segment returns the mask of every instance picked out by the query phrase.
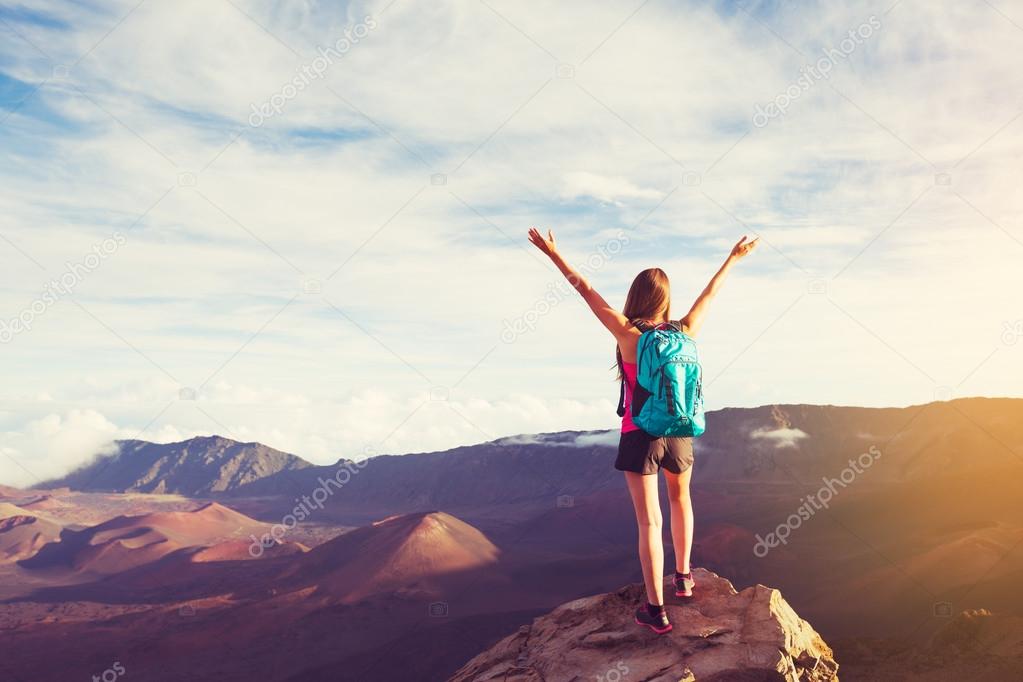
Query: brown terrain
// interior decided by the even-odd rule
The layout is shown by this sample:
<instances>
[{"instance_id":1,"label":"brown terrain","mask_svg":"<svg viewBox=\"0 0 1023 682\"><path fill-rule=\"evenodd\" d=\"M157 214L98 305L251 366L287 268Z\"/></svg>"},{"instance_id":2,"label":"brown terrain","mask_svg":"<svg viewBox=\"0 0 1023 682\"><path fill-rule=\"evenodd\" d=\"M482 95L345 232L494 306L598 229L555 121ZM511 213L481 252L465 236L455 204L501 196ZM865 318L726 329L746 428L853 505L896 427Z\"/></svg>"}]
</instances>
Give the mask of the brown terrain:
<instances>
[{"instance_id":1,"label":"brown terrain","mask_svg":"<svg viewBox=\"0 0 1023 682\"><path fill-rule=\"evenodd\" d=\"M476 656L489 656L497 667L506 638L528 626L559 643L529 652L540 668L586 654L542 615L569 601L592 597L600 606L592 626L599 632L624 633L631 671L647 670L655 662L638 660L637 637L605 611L611 594L640 579L630 503L613 462L613 434L566 432L513 438L437 452L379 457L319 466L257 443L241 443L211 436L162 445L122 442L118 454L101 456L57 481L39 483L31 490L0 488L0 680L61 680L102 674L117 662L131 675L152 680L447 680ZM693 491L698 524L693 559L749 595L784 594L784 601L822 636L846 679L1023 679L1023 400L967 399L897 409L778 405L708 414L708 433L698 441ZM707 572L706 593L672 615L681 638L701 637L704 646L718 647L720 639L700 635L701 601L728 594ZM662 642L662 667L685 661L698 640ZM787 533L786 540L766 549L760 539Z\"/></svg>"}]
</instances>

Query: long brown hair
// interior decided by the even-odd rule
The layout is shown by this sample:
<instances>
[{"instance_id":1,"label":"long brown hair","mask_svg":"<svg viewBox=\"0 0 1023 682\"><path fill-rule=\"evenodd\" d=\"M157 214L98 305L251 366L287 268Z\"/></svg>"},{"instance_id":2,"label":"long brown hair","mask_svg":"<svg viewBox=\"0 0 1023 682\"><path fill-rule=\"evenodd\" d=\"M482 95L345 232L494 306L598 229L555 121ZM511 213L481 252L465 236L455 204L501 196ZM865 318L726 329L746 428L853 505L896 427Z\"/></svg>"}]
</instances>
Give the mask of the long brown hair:
<instances>
[{"instance_id":1,"label":"long brown hair","mask_svg":"<svg viewBox=\"0 0 1023 682\"><path fill-rule=\"evenodd\" d=\"M650 268L640 272L632 282L622 311L624 316L631 320L644 320L655 324L665 321L669 318L671 306L670 295L670 283L667 275L661 268ZM618 372L618 380L622 380L622 358L620 349L616 344L616 364Z\"/></svg>"}]
</instances>

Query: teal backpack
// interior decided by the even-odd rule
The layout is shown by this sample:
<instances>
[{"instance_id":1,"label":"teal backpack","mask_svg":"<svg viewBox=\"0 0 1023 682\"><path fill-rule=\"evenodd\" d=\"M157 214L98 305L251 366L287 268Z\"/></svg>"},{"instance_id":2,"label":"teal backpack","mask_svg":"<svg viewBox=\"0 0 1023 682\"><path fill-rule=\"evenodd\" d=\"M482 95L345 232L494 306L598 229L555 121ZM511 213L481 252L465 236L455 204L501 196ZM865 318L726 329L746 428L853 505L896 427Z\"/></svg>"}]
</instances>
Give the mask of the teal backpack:
<instances>
[{"instance_id":1,"label":"teal backpack","mask_svg":"<svg viewBox=\"0 0 1023 682\"><path fill-rule=\"evenodd\" d=\"M631 416L635 425L652 436L700 436L705 430L705 419L703 407L702 375L695 341L683 332L678 322L667 322L655 327L638 320L631 320L632 324L642 331L637 347L637 381L631 404ZM624 416L625 383L623 379L617 415Z\"/></svg>"}]
</instances>

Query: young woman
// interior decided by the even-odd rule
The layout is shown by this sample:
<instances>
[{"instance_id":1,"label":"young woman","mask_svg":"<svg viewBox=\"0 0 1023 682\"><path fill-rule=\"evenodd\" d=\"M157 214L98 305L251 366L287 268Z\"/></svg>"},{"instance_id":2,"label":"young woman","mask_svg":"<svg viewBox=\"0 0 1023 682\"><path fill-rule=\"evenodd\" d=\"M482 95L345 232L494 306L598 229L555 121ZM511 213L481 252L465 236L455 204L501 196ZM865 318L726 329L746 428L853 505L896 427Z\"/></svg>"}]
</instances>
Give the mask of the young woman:
<instances>
[{"instance_id":1,"label":"young woman","mask_svg":"<svg viewBox=\"0 0 1023 682\"><path fill-rule=\"evenodd\" d=\"M691 597L694 584L689 570L693 530L693 512L689 489L693 460L692 439L687 437L652 437L633 425L629 408L636 381L636 352L641 326L670 323L671 297L668 277L660 268L652 268L640 272L633 281L621 312L610 306L588 281L566 262L559 252L552 231L545 237L535 228L530 228L529 240L548 256L583 298L598 319L615 338L619 376L625 379L625 411L615 468L623 471L634 508L639 532L639 555L646 591L647 605L636 610L636 622L661 634L672 630L663 605L663 569L662 520L658 495L658 470L664 471L668 490L675 561L674 588L677 597ZM709 305L732 266L755 248L759 239L748 241L744 235L733 248L725 261L684 317L676 322L683 332L693 337L698 333Z\"/></svg>"}]
</instances>

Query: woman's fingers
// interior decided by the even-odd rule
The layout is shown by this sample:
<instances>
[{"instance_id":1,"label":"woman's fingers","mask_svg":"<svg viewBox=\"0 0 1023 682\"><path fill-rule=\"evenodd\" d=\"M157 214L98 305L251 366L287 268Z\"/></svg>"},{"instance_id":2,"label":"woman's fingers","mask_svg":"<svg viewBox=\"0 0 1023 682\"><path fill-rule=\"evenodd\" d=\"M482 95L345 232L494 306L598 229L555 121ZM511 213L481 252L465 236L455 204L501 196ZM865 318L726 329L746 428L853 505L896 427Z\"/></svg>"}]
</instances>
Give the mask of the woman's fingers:
<instances>
[{"instance_id":1,"label":"woman's fingers","mask_svg":"<svg viewBox=\"0 0 1023 682\"><path fill-rule=\"evenodd\" d=\"M759 241L759 237L755 237L753 240L747 241L748 237L747 235L743 235L733 248L733 253L741 255L746 255L755 248Z\"/></svg>"},{"instance_id":2,"label":"woman's fingers","mask_svg":"<svg viewBox=\"0 0 1023 682\"><path fill-rule=\"evenodd\" d=\"M554 236L552 230L548 230L548 237L546 238L541 234L537 228L533 227L529 230L528 235L529 241L539 248L545 250L549 249L554 242Z\"/></svg>"},{"instance_id":3,"label":"woman's fingers","mask_svg":"<svg viewBox=\"0 0 1023 682\"><path fill-rule=\"evenodd\" d=\"M759 241L759 236L750 241L745 243L741 242L736 247L738 252L741 256L745 256L752 252L757 245Z\"/></svg>"}]
</instances>

